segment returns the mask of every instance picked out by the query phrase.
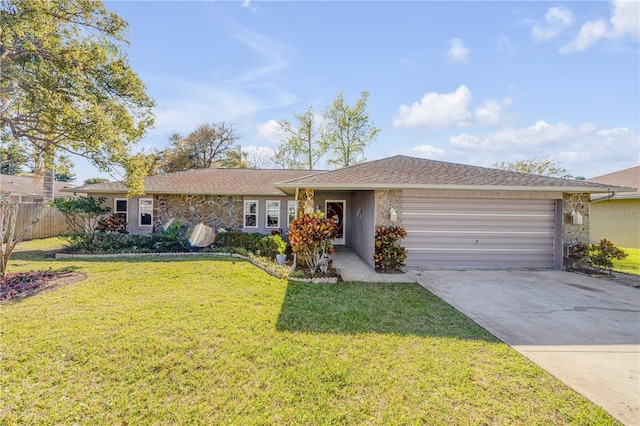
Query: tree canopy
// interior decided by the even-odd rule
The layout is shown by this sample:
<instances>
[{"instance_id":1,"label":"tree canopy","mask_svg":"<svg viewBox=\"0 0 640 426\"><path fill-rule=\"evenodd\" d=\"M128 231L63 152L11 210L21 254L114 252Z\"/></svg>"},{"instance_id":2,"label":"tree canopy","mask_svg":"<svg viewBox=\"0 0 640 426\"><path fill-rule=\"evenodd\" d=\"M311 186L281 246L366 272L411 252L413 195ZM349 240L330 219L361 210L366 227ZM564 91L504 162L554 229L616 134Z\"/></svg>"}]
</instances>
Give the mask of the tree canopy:
<instances>
[{"instance_id":1,"label":"tree canopy","mask_svg":"<svg viewBox=\"0 0 640 426\"><path fill-rule=\"evenodd\" d=\"M555 177L571 177L567 175L567 170L559 163L550 159L548 155L540 158L536 157L529 159L512 162L503 162L495 163L494 167L502 170L513 171L521 173Z\"/></svg>"},{"instance_id":2,"label":"tree canopy","mask_svg":"<svg viewBox=\"0 0 640 426\"><path fill-rule=\"evenodd\" d=\"M102 171L124 171L131 194L141 193L146 160L138 158L132 149L153 123L153 102L146 94L144 84L130 67L123 49L127 43L125 36L127 23L117 15L106 10L100 0L0 0L0 127L9 131L15 139L28 141L32 146L35 155L41 157L47 170L52 170L55 154L61 151L80 155L87 158Z\"/></svg>"},{"instance_id":3,"label":"tree canopy","mask_svg":"<svg viewBox=\"0 0 640 426\"><path fill-rule=\"evenodd\" d=\"M305 169L312 170L324 155L327 151L328 145L324 137L322 121L322 117L317 117L313 112L312 107L308 107L303 113L299 114L293 113L296 122L294 123L288 120L283 120L278 123L285 140L277 149L274 156L274 161L279 167L290 169Z\"/></svg>"},{"instance_id":4,"label":"tree canopy","mask_svg":"<svg viewBox=\"0 0 640 426\"><path fill-rule=\"evenodd\" d=\"M199 169L219 167L243 167L243 155L236 143L240 136L233 124L224 122L201 125L186 137L176 133L169 138L170 146L162 151L158 151L155 158L157 170L162 173L168 173L193 169Z\"/></svg>"},{"instance_id":5,"label":"tree canopy","mask_svg":"<svg viewBox=\"0 0 640 426\"><path fill-rule=\"evenodd\" d=\"M366 90L361 92L360 97L352 107L345 103L344 95L341 91L324 113L324 117L326 121L325 140L329 148L328 165L335 167L345 167L359 163L365 160L364 153L365 148L375 139L380 130L370 121L367 111L367 101L370 94Z\"/></svg>"},{"instance_id":6,"label":"tree canopy","mask_svg":"<svg viewBox=\"0 0 640 426\"><path fill-rule=\"evenodd\" d=\"M332 104L327 107L321 116L316 115L310 106L301 114L293 113L294 121L284 120L279 122L279 129L284 138L273 156L273 163L281 168L292 169L314 169L324 158L328 166L338 168L357 164L365 160L364 152L366 148L376 137L380 130L369 118L367 110L368 91L362 91L354 106L347 105L342 92L338 93Z\"/></svg>"}]
</instances>

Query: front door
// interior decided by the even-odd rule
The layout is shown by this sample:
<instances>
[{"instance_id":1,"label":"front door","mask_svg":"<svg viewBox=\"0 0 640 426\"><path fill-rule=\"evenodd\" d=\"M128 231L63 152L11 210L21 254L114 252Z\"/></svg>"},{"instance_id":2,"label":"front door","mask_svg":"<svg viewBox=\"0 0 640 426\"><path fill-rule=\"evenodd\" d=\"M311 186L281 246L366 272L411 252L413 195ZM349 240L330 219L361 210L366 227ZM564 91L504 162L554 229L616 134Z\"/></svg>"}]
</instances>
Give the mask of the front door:
<instances>
[{"instance_id":1,"label":"front door","mask_svg":"<svg viewBox=\"0 0 640 426\"><path fill-rule=\"evenodd\" d=\"M334 242L335 245L345 245L345 236L346 228L345 217L345 212L346 200L327 200L325 203L325 210L327 218L336 218L338 226L337 236Z\"/></svg>"}]
</instances>

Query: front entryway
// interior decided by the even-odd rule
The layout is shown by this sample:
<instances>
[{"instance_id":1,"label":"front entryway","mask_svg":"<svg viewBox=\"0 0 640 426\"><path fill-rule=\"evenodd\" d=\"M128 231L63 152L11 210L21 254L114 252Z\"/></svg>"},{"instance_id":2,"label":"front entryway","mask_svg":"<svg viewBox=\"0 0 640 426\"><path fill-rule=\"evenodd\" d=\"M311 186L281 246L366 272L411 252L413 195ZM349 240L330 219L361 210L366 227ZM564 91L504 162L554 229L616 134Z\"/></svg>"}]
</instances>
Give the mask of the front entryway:
<instances>
[{"instance_id":1,"label":"front entryway","mask_svg":"<svg viewBox=\"0 0 640 426\"><path fill-rule=\"evenodd\" d=\"M335 245L345 245L345 237L346 227L345 218L346 218L345 214L346 200L325 200L325 210L327 218L336 218L338 225L338 230L336 239L334 242Z\"/></svg>"}]
</instances>

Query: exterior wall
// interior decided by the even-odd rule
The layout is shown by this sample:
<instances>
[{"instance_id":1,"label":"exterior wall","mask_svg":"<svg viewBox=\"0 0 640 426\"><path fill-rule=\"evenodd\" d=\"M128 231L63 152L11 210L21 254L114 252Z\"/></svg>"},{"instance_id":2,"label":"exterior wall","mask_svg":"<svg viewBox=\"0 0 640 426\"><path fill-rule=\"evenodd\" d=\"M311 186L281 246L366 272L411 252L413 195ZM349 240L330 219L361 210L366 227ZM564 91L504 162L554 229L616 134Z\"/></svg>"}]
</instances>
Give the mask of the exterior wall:
<instances>
[{"instance_id":1,"label":"exterior wall","mask_svg":"<svg viewBox=\"0 0 640 426\"><path fill-rule=\"evenodd\" d=\"M375 227L382 226L401 225L402 219L402 198L403 192L400 190L375 190ZM398 219L396 223L391 222L389 215L391 208L395 210L398 216Z\"/></svg>"},{"instance_id":2,"label":"exterior wall","mask_svg":"<svg viewBox=\"0 0 640 426\"><path fill-rule=\"evenodd\" d=\"M640 199L614 199L612 200L605 200L591 203L590 208L590 243L596 243L605 238L620 247L636 248L640 248Z\"/></svg>"},{"instance_id":3,"label":"exterior wall","mask_svg":"<svg viewBox=\"0 0 640 426\"><path fill-rule=\"evenodd\" d=\"M221 228L238 231L242 228L242 220L243 204L242 197L238 195L230 196L170 194L153 195L154 205L153 229L159 231L173 221L178 221L190 227L203 223L215 229ZM137 201L129 207L131 212L133 206L137 211L138 205ZM132 197L132 201L137 197Z\"/></svg>"},{"instance_id":4,"label":"exterior wall","mask_svg":"<svg viewBox=\"0 0 640 426\"><path fill-rule=\"evenodd\" d=\"M257 228L245 228L241 226L244 224L243 209L243 202L241 202L240 214L241 214L239 223L242 231L247 232L259 232L265 234L269 234L272 230L283 229L282 237L287 240L288 224L288 216L287 207L288 201L294 201L294 197L276 196L243 196L242 200L254 200L258 201ZM280 201L279 227L266 227L266 201Z\"/></svg>"},{"instance_id":5,"label":"exterior wall","mask_svg":"<svg viewBox=\"0 0 640 426\"><path fill-rule=\"evenodd\" d=\"M153 198L155 197L151 196L133 197L128 199L127 223L128 221L127 230L128 231L133 234L148 234L152 232L155 226L139 226L139 198ZM115 207L115 199L126 198L126 194L87 194L87 196L92 196L95 198L103 197L106 199L102 204L103 207L108 207L112 210L109 215L114 213ZM154 199L154 221L157 216L155 209L157 201Z\"/></svg>"},{"instance_id":6,"label":"exterior wall","mask_svg":"<svg viewBox=\"0 0 640 426\"><path fill-rule=\"evenodd\" d=\"M308 188L302 188L297 191L298 211L298 215L301 215L305 213L313 213L315 210L315 190Z\"/></svg>"},{"instance_id":7,"label":"exterior wall","mask_svg":"<svg viewBox=\"0 0 640 426\"><path fill-rule=\"evenodd\" d=\"M575 242L589 242L589 223L590 225L589 210L590 198L589 194L575 193L563 193L562 220L563 244L564 250L571 244ZM574 223L572 212L579 213L582 217L582 223Z\"/></svg>"},{"instance_id":8,"label":"exterior wall","mask_svg":"<svg viewBox=\"0 0 640 426\"><path fill-rule=\"evenodd\" d=\"M373 258L374 254L375 212L375 196L374 191L357 191L352 193L350 207L348 207L349 216L349 220L351 224L348 242L352 249L366 262L373 268L375 266Z\"/></svg>"}]
</instances>

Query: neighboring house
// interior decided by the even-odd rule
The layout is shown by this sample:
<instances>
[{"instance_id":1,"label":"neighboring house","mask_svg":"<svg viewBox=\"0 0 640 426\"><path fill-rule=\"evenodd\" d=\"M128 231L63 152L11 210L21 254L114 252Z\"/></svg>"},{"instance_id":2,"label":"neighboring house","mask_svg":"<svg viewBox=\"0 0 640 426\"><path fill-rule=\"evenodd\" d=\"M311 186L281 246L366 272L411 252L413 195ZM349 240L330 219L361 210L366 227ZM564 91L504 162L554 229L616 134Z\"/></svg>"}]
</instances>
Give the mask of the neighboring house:
<instances>
[{"instance_id":1,"label":"neighboring house","mask_svg":"<svg viewBox=\"0 0 640 426\"><path fill-rule=\"evenodd\" d=\"M630 168L592 178L586 181L617 186L636 188L635 192L612 192L603 196L603 194L592 194L591 199L591 207L590 211L591 225L590 240L594 243L604 238L612 242L617 246L632 248L640 248L640 165Z\"/></svg>"},{"instance_id":2,"label":"neighboring house","mask_svg":"<svg viewBox=\"0 0 640 426\"><path fill-rule=\"evenodd\" d=\"M44 201L43 181L42 177L29 177L14 175L0 174L0 191L9 193L10 201L25 203L36 203ZM62 182L54 181L54 198L69 196L69 194L60 192L63 189L74 187L69 182Z\"/></svg>"},{"instance_id":3,"label":"neighboring house","mask_svg":"<svg viewBox=\"0 0 640 426\"><path fill-rule=\"evenodd\" d=\"M320 210L338 218L341 228L336 242L350 247L373 267L375 227L385 225L401 225L407 229L407 237L402 243L408 250L407 267L562 268L564 248L572 242L589 239L589 194L629 191L633 188L617 188L597 183L539 176L403 156L396 156L331 171L306 171L239 169L208 169L153 176L145 179L145 196L125 199L126 187L121 183L87 185L74 190L96 196L108 196L108 204L118 213L127 214L131 232L150 232L176 219L191 226L203 222L217 228L264 232L279 228L287 230L289 221L298 214Z\"/></svg>"}]
</instances>

